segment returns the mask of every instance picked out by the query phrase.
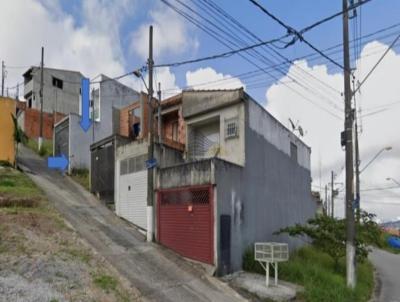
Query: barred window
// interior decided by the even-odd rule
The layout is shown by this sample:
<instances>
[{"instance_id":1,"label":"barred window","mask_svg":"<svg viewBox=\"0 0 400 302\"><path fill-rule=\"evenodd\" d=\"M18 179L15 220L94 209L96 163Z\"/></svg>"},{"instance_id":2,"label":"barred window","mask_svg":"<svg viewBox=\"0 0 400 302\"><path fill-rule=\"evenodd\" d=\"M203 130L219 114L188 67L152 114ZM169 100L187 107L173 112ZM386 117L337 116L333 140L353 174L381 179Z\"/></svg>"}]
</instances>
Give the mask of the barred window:
<instances>
[{"instance_id":1,"label":"barred window","mask_svg":"<svg viewBox=\"0 0 400 302\"><path fill-rule=\"evenodd\" d=\"M238 137L239 135L239 127L238 118L232 118L230 119L226 119L225 122L225 139L234 138Z\"/></svg>"},{"instance_id":2,"label":"barred window","mask_svg":"<svg viewBox=\"0 0 400 302\"><path fill-rule=\"evenodd\" d=\"M147 158L147 154L139 156L128 158L120 161L120 175L123 175L138 172L146 169L145 162Z\"/></svg>"}]
</instances>

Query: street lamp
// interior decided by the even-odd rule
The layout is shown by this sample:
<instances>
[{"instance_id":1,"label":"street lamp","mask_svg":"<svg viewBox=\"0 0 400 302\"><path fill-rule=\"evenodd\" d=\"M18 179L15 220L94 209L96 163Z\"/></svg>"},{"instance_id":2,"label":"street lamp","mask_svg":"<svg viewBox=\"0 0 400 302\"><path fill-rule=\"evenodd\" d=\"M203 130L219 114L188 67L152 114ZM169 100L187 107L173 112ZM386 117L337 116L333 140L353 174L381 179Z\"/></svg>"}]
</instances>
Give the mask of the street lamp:
<instances>
[{"instance_id":1,"label":"street lamp","mask_svg":"<svg viewBox=\"0 0 400 302\"><path fill-rule=\"evenodd\" d=\"M380 150L366 165L360 170L360 174L377 158L381 153L385 151L389 151L393 149L391 148L393 147L389 146L387 147L386 147Z\"/></svg>"},{"instance_id":2,"label":"street lamp","mask_svg":"<svg viewBox=\"0 0 400 302\"><path fill-rule=\"evenodd\" d=\"M388 181L392 181L398 185L400 186L400 181L399 183L396 179L389 177L385 179Z\"/></svg>"}]
</instances>

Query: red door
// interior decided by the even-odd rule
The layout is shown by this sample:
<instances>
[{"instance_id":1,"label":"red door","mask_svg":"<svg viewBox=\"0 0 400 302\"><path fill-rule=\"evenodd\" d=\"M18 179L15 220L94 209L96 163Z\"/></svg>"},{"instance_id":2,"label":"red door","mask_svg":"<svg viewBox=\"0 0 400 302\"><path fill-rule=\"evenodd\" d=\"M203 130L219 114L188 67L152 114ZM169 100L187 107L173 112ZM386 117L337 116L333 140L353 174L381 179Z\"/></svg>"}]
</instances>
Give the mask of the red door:
<instances>
[{"instance_id":1,"label":"red door","mask_svg":"<svg viewBox=\"0 0 400 302\"><path fill-rule=\"evenodd\" d=\"M189 258L210 264L213 264L213 205L212 186L203 186L199 187L189 187L163 190L158 193L158 241L162 244L183 256Z\"/></svg>"}]
</instances>

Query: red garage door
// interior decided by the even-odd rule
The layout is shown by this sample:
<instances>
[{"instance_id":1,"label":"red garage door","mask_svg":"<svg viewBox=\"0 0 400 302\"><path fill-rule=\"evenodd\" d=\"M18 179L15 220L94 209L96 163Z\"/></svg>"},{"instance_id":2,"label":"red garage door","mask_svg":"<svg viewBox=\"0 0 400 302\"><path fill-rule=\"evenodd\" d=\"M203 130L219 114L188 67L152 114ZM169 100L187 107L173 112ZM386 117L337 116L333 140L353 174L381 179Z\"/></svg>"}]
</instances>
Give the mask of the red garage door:
<instances>
[{"instance_id":1,"label":"red garage door","mask_svg":"<svg viewBox=\"0 0 400 302\"><path fill-rule=\"evenodd\" d=\"M201 187L188 187L175 189L171 189L160 191L158 195L158 241L162 244L185 257L211 264L213 264L213 223L212 186L203 186Z\"/></svg>"}]
</instances>

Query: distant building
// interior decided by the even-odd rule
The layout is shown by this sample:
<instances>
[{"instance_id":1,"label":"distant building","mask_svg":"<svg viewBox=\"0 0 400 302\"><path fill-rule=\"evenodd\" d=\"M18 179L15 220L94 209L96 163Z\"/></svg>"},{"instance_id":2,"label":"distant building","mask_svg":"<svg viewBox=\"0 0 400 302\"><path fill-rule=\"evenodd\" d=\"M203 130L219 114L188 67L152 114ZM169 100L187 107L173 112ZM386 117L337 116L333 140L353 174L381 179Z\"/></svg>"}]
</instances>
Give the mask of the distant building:
<instances>
[{"instance_id":1,"label":"distant building","mask_svg":"<svg viewBox=\"0 0 400 302\"><path fill-rule=\"evenodd\" d=\"M80 98L81 80L83 76L80 72L51 68L43 68L43 137L46 139L52 139L53 133L53 125L70 113L79 114L80 110ZM26 109L24 113L19 119L19 123L29 138L36 138L39 136L40 122L40 89L41 71L40 67L31 67L23 74L24 80L24 97L26 100Z\"/></svg>"},{"instance_id":2,"label":"distant building","mask_svg":"<svg viewBox=\"0 0 400 302\"><path fill-rule=\"evenodd\" d=\"M109 78L102 74L98 79L100 83L98 88L92 91L91 96L91 102L93 105L90 109L90 115L93 119L92 125L86 133L80 126L81 115L77 114L81 111L78 107L78 113L72 112L68 114L60 121L55 125L54 142L54 150L56 155L64 154L69 160L69 173L74 168L90 169L91 158L90 155L90 145L94 143L102 140L114 134L118 133L119 125L119 109L120 109L130 104L139 98L139 93L117 81Z\"/></svg>"}]
</instances>

